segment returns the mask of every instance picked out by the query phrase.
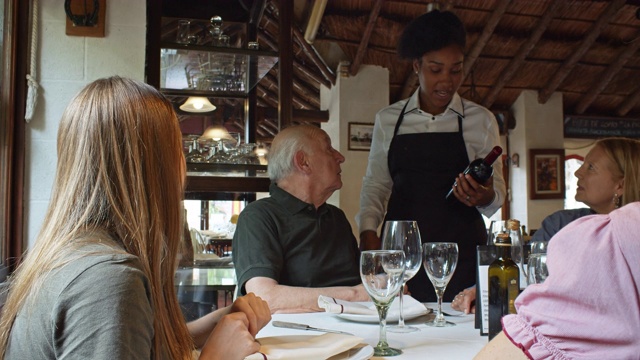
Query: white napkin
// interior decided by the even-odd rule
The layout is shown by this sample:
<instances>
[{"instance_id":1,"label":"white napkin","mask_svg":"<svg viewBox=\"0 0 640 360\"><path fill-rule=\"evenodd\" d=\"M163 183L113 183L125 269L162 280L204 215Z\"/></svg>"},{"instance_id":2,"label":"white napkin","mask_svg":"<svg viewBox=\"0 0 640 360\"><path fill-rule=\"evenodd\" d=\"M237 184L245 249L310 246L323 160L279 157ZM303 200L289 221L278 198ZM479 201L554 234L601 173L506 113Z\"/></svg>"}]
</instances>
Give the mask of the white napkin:
<instances>
[{"instance_id":1,"label":"white napkin","mask_svg":"<svg viewBox=\"0 0 640 360\"><path fill-rule=\"evenodd\" d=\"M363 341L363 339L358 337L342 334L327 333L322 335L312 336L305 335L301 336L280 336L261 338L257 340L261 344L260 351L245 358L245 360L297 360L301 359L310 360L323 360L351 349Z\"/></svg>"},{"instance_id":2,"label":"white napkin","mask_svg":"<svg viewBox=\"0 0 640 360\"><path fill-rule=\"evenodd\" d=\"M342 314L340 313L366 315L378 315L377 311L373 303L360 303L337 299L331 297L320 295L318 299L318 306L329 313ZM403 295L403 314L423 313L427 310L424 305L409 295ZM399 300L395 299L391 306L388 313L388 317L399 313Z\"/></svg>"}]
</instances>

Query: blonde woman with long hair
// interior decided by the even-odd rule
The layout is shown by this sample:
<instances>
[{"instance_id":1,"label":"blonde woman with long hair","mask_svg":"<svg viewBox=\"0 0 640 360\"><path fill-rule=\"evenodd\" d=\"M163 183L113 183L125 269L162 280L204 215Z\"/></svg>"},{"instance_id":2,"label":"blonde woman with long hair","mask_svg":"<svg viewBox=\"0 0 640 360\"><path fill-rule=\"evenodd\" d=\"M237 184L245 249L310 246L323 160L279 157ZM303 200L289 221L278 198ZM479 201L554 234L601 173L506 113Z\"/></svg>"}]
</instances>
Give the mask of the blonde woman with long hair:
<instances>
[{"instance_id":1,"label":"blonde woman with long hair","mask_svg":"<svg viewBox=\"0 0 640 360\"><path fill-rule=\"evenodd\" d=\"M210 359L241 359L259 349L254 335L270 320L270 312L265 302L252 295L241 298L230 307L210 314L187 325L180 310L173 283L178 248L182 232L181 204L186 172L177 117L169 101L151 86L129 79L113 77L91 82L72 100L62 116L57 139L58 164L50 204L38 239L13 276L0 323L0 351L3 359L47 358L118 359L191 359L196 348L202 348L200 357Z\"/></svg>"}]
</instances>

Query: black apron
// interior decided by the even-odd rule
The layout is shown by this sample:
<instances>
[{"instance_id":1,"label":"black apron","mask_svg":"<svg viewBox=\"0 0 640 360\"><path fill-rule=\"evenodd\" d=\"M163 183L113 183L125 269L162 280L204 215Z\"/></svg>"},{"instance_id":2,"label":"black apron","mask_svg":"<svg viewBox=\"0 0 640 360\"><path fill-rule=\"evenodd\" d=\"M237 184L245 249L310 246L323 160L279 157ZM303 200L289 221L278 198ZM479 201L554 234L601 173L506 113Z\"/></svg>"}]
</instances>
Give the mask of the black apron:
<instances>
[{"instance_id":1,"label":"black apron","mask_svg":"<svg viewBox=\"0 0 640 360\"><path fill-rule=\"evenodd\" d=\"M469 162L462 130L462 116L458 115L458 132L438 133L420 133L396 135L403 120L406 107L406 103L398 119L388 153L388 166L393 182L393 186L387 209L385 220L416 220L419 226L422 242L454 242L458 244L459 254L457 267L444 295L444 301L452 301L454 296L464 289L476 283L476 245L486 244L486 227L481 215L475 207L468 207L455 198L446 201L445 197L459 173L465 169ZM435 290L422 267L408 283L408 287L413 297L422 302L437 301Z\"/></svg>"}]
</instances>

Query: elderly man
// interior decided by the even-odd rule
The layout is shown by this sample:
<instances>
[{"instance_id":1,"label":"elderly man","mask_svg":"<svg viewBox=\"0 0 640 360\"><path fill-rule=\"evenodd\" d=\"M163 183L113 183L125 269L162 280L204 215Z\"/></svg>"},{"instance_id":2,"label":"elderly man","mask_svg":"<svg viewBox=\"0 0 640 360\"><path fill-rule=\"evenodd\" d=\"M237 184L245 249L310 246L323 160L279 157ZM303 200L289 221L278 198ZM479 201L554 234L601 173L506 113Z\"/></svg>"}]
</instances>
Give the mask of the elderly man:
<instances>
[{"instance_id":1,"label":"elderly man","mask_svg":"<svg viewBox=\"0 0 640 360\"><path fill-rule=\"evenodd\" d=\"M240 295L252 292L266 300L273 312L299 312L320 311L317 301L319 294L352 301L365 301L370 299L361 284L359 273L359 252L357 243L345 214L336 207L325 203L332 193L342 187L340 164L345 160L342 154L332 147L329 136L320 128L305 125L291 127L283 130L274 138L269 155L270 197L250 203L239 216L233 242L233 255Z\"/></svg>"}]
</instances>

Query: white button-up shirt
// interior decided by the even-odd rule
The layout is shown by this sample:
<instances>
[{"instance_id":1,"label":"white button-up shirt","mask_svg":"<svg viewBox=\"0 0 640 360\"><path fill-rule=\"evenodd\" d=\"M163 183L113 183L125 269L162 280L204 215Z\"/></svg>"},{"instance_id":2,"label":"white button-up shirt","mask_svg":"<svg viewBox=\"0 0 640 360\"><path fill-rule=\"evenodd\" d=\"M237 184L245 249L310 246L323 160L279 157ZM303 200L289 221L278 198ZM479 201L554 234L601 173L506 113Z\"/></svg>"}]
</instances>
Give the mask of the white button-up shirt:
<instances>
[{"instance_id":1,"label":"white button-up shirt","mask_svg":"<svg viewBox=\"0 0 640 360\"><path fill-rule=\"evenodd\" d=\"M366 230L376 230L384 218L387 202L391 193L393 182L388 167L388 152L398 118L403 107L408 102L403 121L398 131L398 135L403 134L438 132L458 132L458 115L462 115L463 136L470 162L478 158L483 158L496 146L501 146L497 122L493 114L486 108L462 98L456 92L446 111L437 115L430 114L420 109L419 102L419 89L407 100L402 100L379 111L376 115L371 149L369 155L367 171L363 179L360 201L360 210L356 217L360 233ZM506 192L505 183L502 172L502 163L499 159L493 165L493 185L496 196L491 203L477 209L484 215L490 218L501 206L504 201Z\"/></svg>"}]
</instances>

